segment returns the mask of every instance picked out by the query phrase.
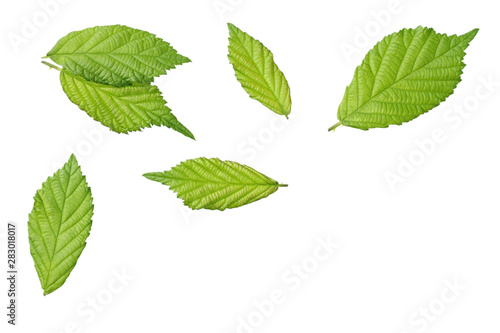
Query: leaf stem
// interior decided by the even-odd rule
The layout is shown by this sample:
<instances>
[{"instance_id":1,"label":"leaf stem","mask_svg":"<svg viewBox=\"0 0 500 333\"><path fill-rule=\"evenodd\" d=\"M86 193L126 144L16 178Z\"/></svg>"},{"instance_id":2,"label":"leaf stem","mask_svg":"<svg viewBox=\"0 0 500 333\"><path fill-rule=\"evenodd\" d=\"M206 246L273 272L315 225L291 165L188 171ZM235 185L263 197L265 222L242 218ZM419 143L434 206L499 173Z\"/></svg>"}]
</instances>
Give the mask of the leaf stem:
<instances>
[{"instance_id":1,"label":"leaf stem","mask_svg":"<svg viewBox=\"0 0 500 333\"><path fill-rule=\"evenodd\" d=\"M279 187L288 187L288 184L280 184L276 185Z\"/></svg>"},{"instance_id":2,"label":"leaf stem","mask_svg":"<svg viewBox=\"0 0 500 333\"><path fill-rule=\"evenodd\" d=\"M51 68L54 69L59 70L57 71L61 71L61 68L55 65L45 61L42 61L42 64L46 65Z\"/></svg>"},{"instance_id":3,"label":"leaf stem","mask_svg":"<svg viewBox=\"0 0 500 333\"><path fill-rule=\"evenodd\" d=\"M339 126L343 124L340 122L337 123L329 128L328 131L335 131L335 129Z\"/></svg>"}]
</instances>

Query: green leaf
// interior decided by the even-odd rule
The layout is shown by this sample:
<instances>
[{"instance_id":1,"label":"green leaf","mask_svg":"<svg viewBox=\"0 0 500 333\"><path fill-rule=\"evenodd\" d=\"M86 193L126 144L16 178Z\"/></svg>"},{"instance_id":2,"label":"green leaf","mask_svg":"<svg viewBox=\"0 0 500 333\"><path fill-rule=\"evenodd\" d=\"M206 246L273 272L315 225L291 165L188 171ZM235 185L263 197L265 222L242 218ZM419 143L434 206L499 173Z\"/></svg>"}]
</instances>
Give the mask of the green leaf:
<instances>
[{"instance_id":1,"label":"green leaf","mask_svg":"<svg viewBox=\"0 0 500 333\"><path fill-rule=\"evenodd\" d=\"M328 130L334 130L337 126L342 125L353 127L365 130L372 128L383 128L392 125L400 125L413 119L437 106L452 94L457 85L461 80L462 70L465 66L463 59L465 55L465 50L479 30L475 29L461 36L440 34L429 28L419 27L415 29L405 29L387 36L368 52L361 64L356 68L353 80L346 90L338 111L339 122Z\"/></svg>"},{"instance_id":2,"label":"green leaf","mask_svg":"<svg viewBox=\"0 0 500 333\"><path fill-rule=\"evenodd\" d=\"M185 205L193 209L223 210L242 206L264 198L275 192L280 187L285 186L247 166L229 161L222 161L216 158L196 158L180 163L169 171L148 173L144 174L146 178L169 186L172 191L176 192L178 197L183 199Z\"/></svg>"},{"instance_id":3,"label":"green leaf","mask_svg":"<svg viewBox=\"0 0 500 333\"><path fill-rule=\"evenodd\" d=\"M165 73L176 66L190 61L189 59L181 55L168 43L148 32L119 25L99 26L69 33L66 37L61 38L47 55L51 59L56 63L63 66L74 74L79 75L90 81L117 86L129 85L133 82L144 83L152 82L154 78Z\"/></svg>"},{"instance_id":4,"label":"green leaf","mask_svg":"<svg viewBox=\"0 0 500 333\"><path fill-rule=\"evenodd\" d=\"M275 63L271 51L264 46L261 42L255 39L232 24L228 23L230 37L229 38L229 52L228 57L234 69L236 77L244 89L252 99L255 99L274 112L288 118L291 111L291 104L290 89L287 81L284 75Z\"/></svg>"},{"instance_id":5,"label":"green leaf","mask_svg":"<svg viewBox=\"0 0 500 333\"><path fill-rule=\"evenodd\" d=\"M75 266L77 261L86 245L86 240L89 235L92 223L93 207L91 191L74 155L71 155L69 161L51 177L43 183L41 189L37 191L34 197L34 207L29 216L28 226L30 249L44 294L48 295L62 286Z\"/></svg>"},{"instance_id":6,"label":"green leaf","mask_svg":"<svg viewBox=\"0 0 500 333\"><path fill-rule=\"evenodd\" d=\"M181 124L171 112L157 87L149 84L135 84L130 86L118 87L87 81L83 77L73 74L62 68L60 75L61 86L70 100L94 119L118 133L126 133L143 129L152 125L169 127L190 138L194 139L193 135L185 126Z\"/></svg>"}]
</instances>

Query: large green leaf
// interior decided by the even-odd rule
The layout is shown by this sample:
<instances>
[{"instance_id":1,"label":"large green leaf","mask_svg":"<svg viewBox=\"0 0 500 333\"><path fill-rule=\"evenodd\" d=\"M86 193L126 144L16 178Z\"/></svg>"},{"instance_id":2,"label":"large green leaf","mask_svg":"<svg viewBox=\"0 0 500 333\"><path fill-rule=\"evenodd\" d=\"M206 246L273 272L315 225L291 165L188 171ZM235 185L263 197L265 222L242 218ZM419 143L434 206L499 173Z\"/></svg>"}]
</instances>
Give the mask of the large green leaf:
<instances>
[{"instance_id":1,"label":"large green leaf","mask_svg":"<svg viewBox=\"0 0 500 333\"><path fill-rule=\"evenodd\" d=\"M277 114L288 116L291 111L291 104L290 89L287 81L284 75L275 63L271 51L260 42L230 23L228 23L230 37L229 38L229 52L228 57L234 69L236 77L244 89L250 97L258 101Z\"/></svg>"},{"instance_id":2,"label":"large green leaf","mask_svg":"<svg viewBox=\"0 0 500 333\"><path fill-rule=\"evenodd\" d=\"M399 125L409 121L434 108L451 95L461 79L462 70L465 66L463 59L465 55L465 50L479 30L475 29L461 36L440 34L429 28L419 27L415 29L405 29L387 36L368 52L361 65L356 68L353 80L346 90L342 101L338 109L338 123L329 129L334 130L339 124L366 130L373 128L384 128L392 124Z\"/></svg>"},{"instance_id":3,"label":"large green leaf","mask_svg":"<svg viewBox=\"0 0 500 333\"><path fill-rule=\"evenodd\" d=\"M47 55L50 59L74 73L81 76L90 81L117 86L129 85L133 82L145 83L152 82L154 78L165 73L176 66L190 61L189 59L181 55L168 43L148 32L119 25L99 26L73 32L60 39Z\"/></svg>"},{"instance_id":4,"label":"large green leaf","mask_svg":"<svg viewBox=\"0 0 500 333\"><path fill-rule=\"evenodd\" d=\"M194 140L193 134L185 126L181 124L171 112L157 87L149 84L134 84L130 86L118 87L87 81L83 77L73 74L62 68L60 75L61 86L70 100L94 119L118 133L126 133L143 129L152 125L169 127Z\"/></svg>"},{"instance_id":5,"label":"large green leaf","mask_svg":"<svg viewBox=\"0 0 500 333\"><path fill-rule=\"evenodd\" d=\"M148 173L144 174L146 178L169 186L172 191L176 192L178 197L183 199L185 205L193 209L199 209L222 210L239 207L264 198L275 192L280 187L288 186L280 184L276 181L247 166L229 161L222 161L216 158L196 158L180 163L169 171Z\"/></svg>"},{"instance_id":6,"label":"large green leaf","mask_svg":"<svg viewBox=\"0 0 500 333\"><path fill-rule=\"evenodd\" d=\"M69 161L51 177L44 182L34 197L34 207L29 216L28 226L30 249L44 294L48 295L62 286L75 266L79 257L86 245L86 240L89 235L92 223L93 207L91 191L74 155L71 155Z\"/></svg>"}]
</instances>

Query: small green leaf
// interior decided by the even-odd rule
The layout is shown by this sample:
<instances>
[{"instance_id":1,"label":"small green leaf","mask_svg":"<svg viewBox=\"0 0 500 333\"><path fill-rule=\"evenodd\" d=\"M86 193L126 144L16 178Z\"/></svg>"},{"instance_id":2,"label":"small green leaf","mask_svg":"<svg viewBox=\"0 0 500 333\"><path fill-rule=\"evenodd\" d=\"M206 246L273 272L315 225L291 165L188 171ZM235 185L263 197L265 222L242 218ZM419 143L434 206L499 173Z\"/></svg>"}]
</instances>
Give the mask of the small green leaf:
<instances>
[{"instance_id":1,"label":"small green leaf","mask_svg":"<svg viewBox=\"0 0 500 333\"><path fill-rule=\"evenodd\" d=\"M223 210L242 206L264 198L275 192L280 187L285 186L247 166L229 161L222 161L216 158L198 158L185 161L174 167L170 171L149 173L143 174L146 178L169 186L172 191L176 192L178 197L183 199L185 205L193 209Z\"/></svg>"},{"instance_id":2,"label":"small green leaf","mask_svg":"<svg viewBox=\"0 0 500 333\"><path fill-rule=\"evenodd\" d=\"M75 266L77 261L86 245L86 240L89 235L92 223L93 207L91 191L74 155L71 155L69 161L51 177L44 182L34 197L34 207L29 216L28 226L30 249L41 284L45 296L52 293L63 285Z\"/></svg>"},{"instance_id":3,"label":"small green leaf","mask_svg":"<svg viewBox=\"0 0 500 333\"><path fill-rule=\"evenodd\" d=\"M148 32L119 25L112 25L108 26L100 26L89 28L79 31L72 32L59 40L46 56L56 63L63 66L74 74L80 75L87 80L100 83L118 86L129 85L133 82L144 83L152 82L155 77L166 73L166 71L184 63L191 62L188 58L181 55L168 43Z\"/></svg>"},{"instance_id":4,"label":"small green leaf","mask_svg":"<svg viewBox=\"0 0 500 333\"><path fill-rule=\"evenodd\" d=\"M229 40L229 52L228 57L234 69L236 77L244 89L252 99L255 99L274 112L281 115L285 115L287 118L291 111L291 104L290 89L287 81L284 75L275 63L271 51L264 46L261 42L255 39L232 24L228 22L229 31L230 35Z\"/></svg>"},{"instance_id":5,"label":"small green leaf","mask_svg":"<svg viewBox=\"0 0 500 333\"><path fill-rule=\"evenodd\" d=\"M181 124L171 112L157 87L149 84L134 84L130 86L118 87L87 81L83 77L73 74L62 68L60 75L61 86L70 100L94 119L118 133L126 133L143 129L152 125L169 127L190 138L194 139L193 135L185 126Z\"/></svg>"},{"instance_id":6,"label":"small green leaf","mask_svg":"<svg viewBox=\"0 0 500 333\"><path fill-rule=\"evenodd\" d=\"M429 28L418 27L414 29L405 29L387 36L368 52L361 64L356 68L353 80L346 90L342 101L338 109L338 116L339 122L328 130L333 130L340 125L348 126L364 130L387 127L392 124L397 125L407 122L434 108L451 95L461 79L462 70L465 66L464 62L465 50L477 33L477 28L461 36L440 34Z\"/></svg>"}]
</instances>

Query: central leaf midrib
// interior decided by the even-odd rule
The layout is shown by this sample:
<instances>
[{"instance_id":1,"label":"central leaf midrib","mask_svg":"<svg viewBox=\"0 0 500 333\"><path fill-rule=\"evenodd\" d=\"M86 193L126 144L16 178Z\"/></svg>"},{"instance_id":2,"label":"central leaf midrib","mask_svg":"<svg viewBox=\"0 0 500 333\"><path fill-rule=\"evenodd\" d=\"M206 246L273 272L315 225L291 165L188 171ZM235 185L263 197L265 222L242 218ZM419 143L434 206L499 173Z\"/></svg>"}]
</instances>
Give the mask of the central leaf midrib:
<instances>
[{"instance_id":1,"label":"central leaf midrib","mask_svg":"<svg viewBox=\"0 0 500 333\"><path fill-rule=\"evenodd\" d=\"M147 57L158 58L158 56L146 54L139 54L123 53L103 52L78 52L76 53L58 53L50 54L49 57L56 56L71 56L92 55L98 55L107 56L114 55L127 56L134 57L138 56L143 57Z\"/></svg>"},{"instance_id":2,"label":"central leaf midrib","mask_svg":"<svg viewBox=\"0 0 500 333\"><path fill-rule=\"evenodd\" d=\"M225 182L211 181L201 180L197 180L189 178L171 177L164 177L164 179L171 180L181 180L191 182L203 183L212 184L236 185L241 186L251 186L255 185L260 186L278 186L281 184L271 184L263 183L265 184L257 183L241 183Z\"/></svg>"},{"instance_id":3,"label":"central leaf midrib","mask_svg":"<svg viewBox=\"0 0 500 333\"><path fill-rule=\"evenodd\" d=\"M49 269L47 271L47 277L45 283L45 284L49 283L49 279L52 273L52 268L54 256L56 255L56 251L59 238L60 231L63 223L63 215L66 202L68 198L66 194L67 194L71 180L71 178L76 171L77 173L77 169L73 172L71 172L71 169L72 165L70 165L70 172L66 172L68 173L68 182L66 186L66 190L64 192L63 202L61 208L60 207L61 216L61 220L59 224L57 235L55 235L55 239L53 252L50 261ZM61 177L59 174L57 178L58 178L59 183L61 181ZM47 286L45 287L47 288L51 285Z\"/></svg>"}]
</instances>

